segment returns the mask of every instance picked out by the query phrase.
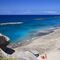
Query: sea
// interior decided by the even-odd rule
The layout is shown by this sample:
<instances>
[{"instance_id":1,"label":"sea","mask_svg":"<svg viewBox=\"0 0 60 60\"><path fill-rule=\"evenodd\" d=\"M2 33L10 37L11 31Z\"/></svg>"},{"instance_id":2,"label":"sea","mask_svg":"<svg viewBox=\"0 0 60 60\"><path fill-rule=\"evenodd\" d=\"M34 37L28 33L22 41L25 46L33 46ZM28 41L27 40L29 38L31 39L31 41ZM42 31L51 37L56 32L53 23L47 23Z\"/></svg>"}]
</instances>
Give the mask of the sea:
<instances>
[{"instance_id":1,"label":"sea","mask_svg":"<svg viewBox=\"0 0 60 60\"><path fill-rule=\"evenodd\" d=\"M19 42L20 40L20 42L26 40L27 40L34 37L33 34L33 33L37 33L35 32L42 30L46 30L53 27L59 27L60 25L60 16L58 15L0 15L0 33L2 33L4 35L8 36L10 39L11 43ZM19 22L23 22L19 24L16 23ZM13 23L11 24L8 23ZM6 24L3 24L4 23ZM14 25L14 23L15 23L15 24Z\"/></svg>"}]
</instances>

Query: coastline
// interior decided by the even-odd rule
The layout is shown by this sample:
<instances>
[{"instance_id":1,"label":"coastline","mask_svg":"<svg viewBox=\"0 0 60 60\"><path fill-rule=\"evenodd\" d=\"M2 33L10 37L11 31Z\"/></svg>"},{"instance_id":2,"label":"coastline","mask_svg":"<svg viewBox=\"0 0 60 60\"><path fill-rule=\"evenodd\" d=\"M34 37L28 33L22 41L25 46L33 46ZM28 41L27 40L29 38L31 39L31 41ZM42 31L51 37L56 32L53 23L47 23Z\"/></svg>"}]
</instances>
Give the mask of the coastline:
<instances>
[{"instance_id":1,"label":"coastline","mask_svg":"<svg viewBox=\"0 0 60 60\"><path fill-rule=\"evenodd\" d=\"M60 27L58 28L52 27L54 28L50 28L45 30L41 30L31 34L35 35L27 40L19 41L13 44L7 45L10 46L11 48L15 48L19 47L30 44L32 41L38 38L42 38L40 37L53 33L55 29L59 29Z\"/></svg>"},{"instance_id":2,"label":"coastline","mask_svg":"<svg viewBox=\"0 0 60 60\"><path fill-rule=\"evenodd\" d=\"M33 42L39 40L39 38L41 42L43 40L41 38L48 36L51 34L53 34L55 31L60 29L60 28L55 28L51 29L50 27L50 29L37 32L36 37L31 38L31 39L20 42L20 43L19 47L18 45L17 48L27 46L30 44L33 44ZM16 47L12 47L15 48L16 48ZM40 34L42 35L39 35ZM19 44L19 43L18 42L18 44Z\"/></svg>"},{"instance_id":3,"label":"coastline","mask_svg":"<svg viewBox=\"0 0 60 60\"><path fill-rule=\"evenodd\" d=\"M60 29L60 27L53 27L45 30L41 30L34 33L33 32L34 36L34 37L29 38L31 39L25 40L24 40L20 42L19 41L14 44L7 45L11 47L11 48L15 48L24 46L29 44L33 41L46 35L48 35L52 33L57 29Z\"/></svg>"},{"instance_id":4,"label":"coastline","mask_svg":"<svg viewBox=\"0 0 60 60\"><path fill-rule=\"evenodd\" d=\"M53 55L53 51L56 51L54 50L59 51L60 45L60 28L59 27L57 28L52 29L53 31L54 32L41 36L39 36L31 39L33 40L27 42L29 42L28 45L25 41L22 45L23 46L20 45L14 48L16 52L10 56L9 54L8 56L5 54L6 57L9 57L20 58L18 59L22 58L22 60L23 60L23 57L21 56L22 54L25 58L26 54L25 55L26 51L31 52L32 50L36 51L35 50L39 52L39 55L41 55L45 53L47 53L49 56L49 54L51 51ZM26 57L28 58L30 56L32 56L30 55L28 56ZM33 58L35 57L31 57ZM17 58L16 60L18 60ZM59 53L59 55L60 55L60 54ZM32 59L32 60L33 60L34 59Z\"/></svg>"}]
</instances>

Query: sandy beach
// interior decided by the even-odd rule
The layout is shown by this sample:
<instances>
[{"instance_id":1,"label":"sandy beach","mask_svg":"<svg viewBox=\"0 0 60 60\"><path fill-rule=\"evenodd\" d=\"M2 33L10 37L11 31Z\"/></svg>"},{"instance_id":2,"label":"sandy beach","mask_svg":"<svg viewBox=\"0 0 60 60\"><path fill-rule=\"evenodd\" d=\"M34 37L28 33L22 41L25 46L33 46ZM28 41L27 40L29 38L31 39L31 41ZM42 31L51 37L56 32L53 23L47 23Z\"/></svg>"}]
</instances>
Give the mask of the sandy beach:
<instances>
[{"instance_id":1,"label":"sandy beach","mask_svg":"<svg viewBox=\"0 0 60 60\"><path fill-rule=\"evenodd\" d=\"M13 57L13 58L16 58L16 60L38 60L37 57L32 53L33 50L35 51L35 50L39 52L39 55L41 55L45 53L47 54L47 57L48 59L47 60L53 60L54 59L54 60L57 60L60 59L59 55L60 56L60 28L57 29L53 29L53 32L42 36L39 36L35 38L32 38L31 42L29 40L27 40L29 42L29 44L26 44L26 43L25 44L22 44L22 46L18 46L18 47L14 48L15 52L14 54L10 55L5 54L4 52L2 52L6 57ZM26 44L26 45L25 44ZM39 57L38 58L39 58Z\"/></svg>"}]
</instances>

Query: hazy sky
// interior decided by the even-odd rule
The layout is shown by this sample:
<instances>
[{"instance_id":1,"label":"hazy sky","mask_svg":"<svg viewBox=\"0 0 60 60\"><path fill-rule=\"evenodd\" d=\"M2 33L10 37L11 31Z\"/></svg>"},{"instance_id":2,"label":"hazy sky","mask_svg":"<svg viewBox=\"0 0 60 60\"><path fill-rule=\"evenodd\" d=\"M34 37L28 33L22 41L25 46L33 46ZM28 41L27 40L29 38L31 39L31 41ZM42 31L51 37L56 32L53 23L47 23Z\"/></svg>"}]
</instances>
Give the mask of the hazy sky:
<instances>
[{"instance_id":1,"label":"hazy sky","mask_svg":"<svg viewBox=\"0 0 60 60\"><path fill-rule=\"evenodd\" d=\"M60 14L60 0L0 0L0 15L3 14Z\"/></svg>"}]
</instances>

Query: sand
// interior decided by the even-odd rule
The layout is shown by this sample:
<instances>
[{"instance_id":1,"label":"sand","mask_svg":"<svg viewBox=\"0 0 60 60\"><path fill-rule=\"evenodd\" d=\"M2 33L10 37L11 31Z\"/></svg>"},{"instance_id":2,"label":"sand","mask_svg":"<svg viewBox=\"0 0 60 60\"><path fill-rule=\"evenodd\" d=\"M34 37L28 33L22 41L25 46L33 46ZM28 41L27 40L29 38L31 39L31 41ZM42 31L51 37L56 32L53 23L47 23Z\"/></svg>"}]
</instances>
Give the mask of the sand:
<instances>
[{"instance_id":1,"label":"sand","mask_svg":"<svg viewBox=\"0 0 60 60\"><path fill-rule=\"evenodd\" d=\"M40 55L45 54L46 52L48 60L58 60L59 59L60 60L60 28L57 29L54 29L54 32L51 33L40 37L41 36L35 37L37 38L32 38L32 39L31 43L27 44L28 45L23 45L16 48L14 48L16 52L14 54L10 55L7 56L7 54L4 54L3 52L3 54L8 57L13 57L17 59L15 60L18 60L18 58L21 60L25 60L23 59L27 60L39 60L35 58L38 58L32 54L34 53L31 53L31 50L35 50L39 52ZM24 58L26 55L26 59ZM30 41L29 40L29 42L30 42ZM23 53L22 54L22 52L23 52ZM28 52L28 53L27 54L27 52ZM27 55L28 54L30 55ZM22 58L19 58L20 57ZM31 58L32 59L30 59L30 58Z\"/></svg>"}]
</instances>

